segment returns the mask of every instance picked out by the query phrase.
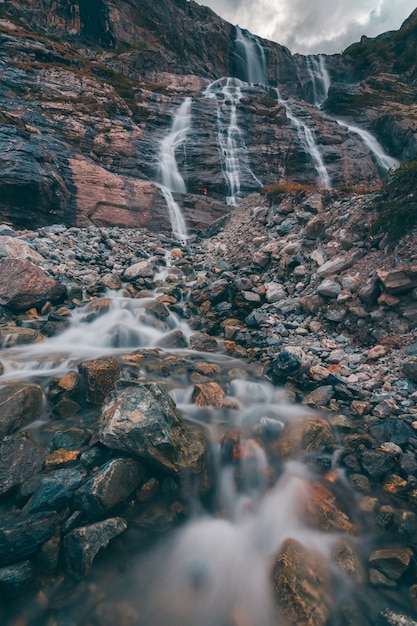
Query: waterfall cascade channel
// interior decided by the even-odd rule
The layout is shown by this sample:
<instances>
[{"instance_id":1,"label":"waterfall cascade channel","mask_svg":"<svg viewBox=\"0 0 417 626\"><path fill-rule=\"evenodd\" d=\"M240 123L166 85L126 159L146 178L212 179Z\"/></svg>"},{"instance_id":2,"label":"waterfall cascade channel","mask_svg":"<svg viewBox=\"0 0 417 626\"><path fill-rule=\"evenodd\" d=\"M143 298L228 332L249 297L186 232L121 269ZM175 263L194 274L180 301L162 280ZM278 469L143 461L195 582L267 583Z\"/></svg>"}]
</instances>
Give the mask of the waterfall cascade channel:
<instances>
[{"instance_id":1,"label":"waterfall cascade channel","mask_svg":"<svg viewBox=\"0 0 417 626\"><path fill-rule=\"evenodd\" d=\"M287 118L294 129L300 146L314 166L319 189L331 189L332 181L312 126L314 121L309 124L296 114L296 103L289 99L282 98L278 88L269 88L267 60L264 48L259 38L236 26L235 50L238 59L239 73L245 78L224 77L207 85L201 95L201 101L213 100L217 103L215 108L219 162L226 184L226 203L233 208L238 204L242 196L242 180L250 178L258 187L264 186L252 169L245 140L245 130L239 122L239 106L246 93L251 93L254 89L267 93L274 89L279 103L285 107ZM193 141L191 108L193 99L187 97L174 113L170 130L159 144L157 183L166 201L174 237L183 244L187 239L187 230L184 218L173 194L186 192L185 173L181 173L177 160L180 151L185 153L187 143ZM306 57L306 68L311 80L313 104L320 109L326 100L331 82L324 55L311 55ZM382 147L370 132L348 122L337 120L341 124L360 137L372 154L383 176L388 169L398 167L399 162L385 153Z\"/></svg>"}]
</instances>

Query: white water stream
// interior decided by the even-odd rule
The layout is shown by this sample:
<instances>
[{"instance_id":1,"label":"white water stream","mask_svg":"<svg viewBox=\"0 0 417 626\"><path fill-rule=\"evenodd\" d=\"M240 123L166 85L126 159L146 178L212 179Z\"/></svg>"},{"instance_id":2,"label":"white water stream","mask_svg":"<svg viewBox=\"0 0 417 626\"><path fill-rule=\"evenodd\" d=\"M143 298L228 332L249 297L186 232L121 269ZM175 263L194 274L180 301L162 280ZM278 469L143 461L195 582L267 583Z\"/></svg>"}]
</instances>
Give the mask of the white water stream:
<instances>
[{"instance_id":1,"label":"white water stream","mask_svg":"<svg viewBox=\"0 0 417 626\"><path fill-rule=\"evenodd\" d=\"M217 80L209 84L204 91L204 97L216 100L217 110L218 141L223 174L228 185L229 194L226 198L227 205L236 206L241 198L241 173L246 170L261 188L262 184L250 168L247 150L244 140L243 132L238 124L237 107L243 96L243 90L247 84L236 78L229 77Z\"/></svg>"},{"instance_id":2,"label":"white water stream","mask_svg":"<svg viewBox=\"0 0 417 626\"><path fill-rule=\"evenodd\" d=\"M256 84L264 85L268 84L266 59L264 49L258 38L247 30L243 31L239 26L236 26L236 39L235 44L242 54L240 54L246 71L245 81L253 85Z\"/></svg>"},{"instance_id":3,"label":"white water stream","mask_svg":"<svg viewBox=\"0 0 417 626\"><path fill-rule=\"evenodd\" d=\"M388 155L377 140L370 132L341 120L335 120L341 125L347 128L349 131L359 135L374 157L379 167L386 173L389 169L395 169L399 167L400 163L397 159Z\"/></svg>"},{"instance_id":4,"label":"white water stream","mask_svg":"<svg viewBox=\"0 0 417 626\"><path fill-rule=\"evenodd\" d=\"M287 117L297 129L297 133L303 150L308 154L312 161L316 170L318 181L318 186L323 189L331 189L331 183L329 175L318 147L315 139L314 132L308 127L306 123L294 115L291 106L289 102L281 98L278 89L276 89L277 98L279 103L285 106Z\"/></svg>"},{"instance_id":5,"label":"white water stream","mask_svg":"<svg viewBox=\"0 0 417 626\"><path fill-rule=\"evenodd\" d=\"M320 108L326 99L331 83L329 74L325 63L325 59L323 55L308 55L306 58L307 68L312 81L314 101L314 105Z\"/></svg>"},{"instance_id":6,"label":"white water stream","mask_svg":"<svg viewBox=\"0 0 417 626\"><path fill-rule=\"evenodd\" d=\"M182 193L186 193L186 184L178 168L176 157L176 151L181 148L185 149L185 143L191 127L191 113L192 99L187 97L174 114L170 131L164 138L160 144L158 163L158 178L160 182L159 186L163 194L167 204L174 237L184 243L187 239L187 230L184 218L178 205L173 198L173 192Z\"/></svg>"},{"instance_id":7,"label":"white water stream","mask_svg":"<svg viewBox=\"0 0 417 626\"><path fill-rule=\"evenodd\" d=\"M93 567L89 600L112 603L125 608L127 616L137 611L141 621L123 622L116 620L111 623L138 623L149 626L274 626L278 624L270 580L272 565L285 540L291 537L305 546L319 551L324 562L332 563L332 548L339 538L339 534L321 532L307 521L306 508L311 498L311 483L320 480L320 472L313 473L301 456L293 460L271 459L267 452L267 443L289 425L302 424L304 419L314 417L313 412L306 407L289 403L285 391L265 380L243 361L233 359L220 351L216 353L195 352L186 347L166 351L166 341L172 331L180 331L187 342L194 331L178 315L159 309L158 288L152 296L140 299L128 298L118 293L108 293L106 298L86 304L73 311L68 328L60 335L33 345L10 347L10 338L0 354L5 370L2 380L28 379L47 385L49 380L76 369L81 359L134 354L139 349L148 349L149 358L179 358L183 374L164 378L162 383L169 391L185 420L200 426L210 440L213 471L212 504L208 506L198 497L195 488L181 494L190 502L190 518L147 551L137 553L129 548L128 564L112 555L109 565ZM227 393L222 407L198 406L192 400L193 385L186 374L193 370L193 363L206 361L217 366L219 383ZM94 623L76 603L66 609L70 624ZM238 459L227 445L228 433L240 432ZM148 371L139 358L136 375L148 381L153 380L152 369ZM160 268L155 278L162 281L172 261L168 253L165 267ZM334 594L336 604L339 591Z\"/></svg>"}]
</instances>

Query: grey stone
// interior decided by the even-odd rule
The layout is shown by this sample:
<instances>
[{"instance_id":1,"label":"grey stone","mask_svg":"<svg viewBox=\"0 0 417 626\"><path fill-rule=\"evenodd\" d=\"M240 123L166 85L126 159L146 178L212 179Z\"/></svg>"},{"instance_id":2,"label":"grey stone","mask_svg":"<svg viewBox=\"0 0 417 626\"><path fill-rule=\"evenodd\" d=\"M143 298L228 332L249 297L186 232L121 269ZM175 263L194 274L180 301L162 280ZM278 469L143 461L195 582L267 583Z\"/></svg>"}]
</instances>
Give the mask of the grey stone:
<instances>
[{"instance_id":1,"label":"grey stone","mask_svg":"<svg viewBox=\"0 0 417 626\"><path fill-rule=\"evenodd\" d=\"M78 579L85 577L99 551L107 546L111 540L125 531L127 527L126 521L122 518L116 517L78 528L71 531L65 536L63 541L65 566L68 572L73 576Z\"/></svg>"}]
</instances>

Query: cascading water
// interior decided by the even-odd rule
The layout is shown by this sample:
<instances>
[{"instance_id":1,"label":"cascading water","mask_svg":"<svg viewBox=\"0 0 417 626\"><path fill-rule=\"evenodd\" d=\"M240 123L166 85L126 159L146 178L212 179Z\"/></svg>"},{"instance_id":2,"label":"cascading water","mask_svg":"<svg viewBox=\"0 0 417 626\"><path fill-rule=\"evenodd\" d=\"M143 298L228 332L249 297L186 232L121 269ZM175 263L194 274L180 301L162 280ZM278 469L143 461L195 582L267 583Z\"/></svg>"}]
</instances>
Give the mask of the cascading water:
<instances>
[{"instance_id":1,"label":"cascading water","mask_svg":"<svg viewBox=\"0 0 417 626\"><path fill-rule=\"evenodd\" d=\"M266 58L264 49L257 37L248 31L244 31L238 26L236 26L236 35L235 46L239 52L238 56L244 61L240 64L244 67L244 80L251 84L268 85Z\"/></svg>"},{"instance_id":2,"label":"cascading water","mask_svg":"<svg viewBox=\"0 0 417 626\"><path fill-rule=\"evenodd\" d=\"M304 150L310 157L313 163L317 173L319 187L325 189L330 189L331 185L330 178L322 158L315 139L313 131L301 120L295 116L288 101L281 99L278 89L276 89L277 98L279 103L285 105L286 113L288 118L296 128L302 146Z\"/></svg>"},{"instance_id":3,"label":"cascading water","mask_svg":"<svg viewBox=\"0 0 417 626\"><path fill-rule=\"evenodd\" d=\"M210 440L212 473L211 498L200 499L194 486L187 493L188 479L178 480L184 491L180 497L189 502L191 513L188 520L145 552L143 543L148 546L147 535L138 546L134 525L120 542L125 542L125 552L116 552L89 573L89 583L85 585L86 604L77 601L83 592L83 585L78 585L76 596L64 590L57 600L71 598L64 606L65 620L54 621L54 605L36 598L33 621L8 621L6 625L26 623L42 626L47 623L72 624L120 624L158 626L168 623L177 626L278 626L277 607L272 591L271 566L288 538L309 550L315 549L327 568L337 570L332 550L343 534L319 531L317 524L309 522L308 512L314 488L325 489L326 479L319 468L332 464L331 452L318 451L319 462L314 466L315 453L295 454L291 460L267 447L289 428L302 429L307 420L315 420L317 415L305 406L289 404L284 390L274 386L242 360L235 360L223 353L194 352L187 345L192 331L186 322L169 312L158 300L158 287L152 296L134 299L112 291L102 300L95 300L74 310L67 329L61 335L33 345L4 348L0 357L5 369L2 380L30 379L43 384L76 368L81 359L113 354L119 357L121 364L133 362L135 379L156 380L169 391L186 421L197 424ZM210 367L227 394L220 406L198 406L192 399L194 382L208 379L188 377L196 362ZM158 367L145 365L153 360L178 364L177 375L158 379ZM353 583L337 571L342 583L333 595L335 609L339 595L345 600ZM167 340L173 331L183 333L183 347L166 350ZM341 470L333 470L330 480L345 484ZM334 626L341 623L329 610L327 624ZM172 477L159 475L162 495L164 482L175 483ZM155 274L155 281L163 281L164 266ZM171 270L172 257L167 253L164 264ZM125 378L132 375L127 364L123 372Z\"/></svg>"},{"instance_id":4,"label":"cascading water","mask_svg":"<svg viewBox=\"0 0 417 626\"><path fill-rule=\"evenodd\" d=\"M204 97L215 99L217 104L218 141L223 174L228 185L229 194L226 198L227 205L236 206L240 200L241 182L241 172L246 170L261 188L262 184L250 169L247 151L244 140L243 133L238 124L237 115L237 107L243 95L242 90L246 85L237 78L228 77L215 81L207 86L204 93Z\"/></svg>"},{"instance_id":5,"label":"cascading water","mask_svg":"<svg viewBox=\"0 0 417 626\"><path fill-rule=\"evenodd\" d=\"M186 98L174 115L170 132L161 142L160 147L158 163L158 178L160 182L159 186L163 194L167 204L174 237L184 243L187 239L187 231L185 221L180 209L173 197L173 192L182 193L186 193L186 186L183 177L179 171L176 159L176 152L181 146L185 148L185 144L188 133L191 127L191 110L192 102L191 98Z\"/></svg>"},{"instance_id":6,"label":"cascading water","mask_svg":"<svg viewBox=\"0 0 417 626\"><path fill-rule=\"evenodd\" d=\"M395 169L399 167L400 163L397 159L388 155L384 150L375 137L368 131L356 126L347 123L341 120L336 120L339 124L347 128L349 131L359 135L374 157L378 165L385 174L390 169Z\"/></svg>"},{"instance_id":7,"label":"cascading water","mask_svg":"<svg viewBox=\"0 0 417 626\"><path fill-rule=\"evenodd\" d=\"M314 105L320 108L326 99L331 82L329 74L325 63L325 59L323 55L314 56L309 54L306 58L307 68L311 78L313 90Z\"/></svg>"}]
</instances>

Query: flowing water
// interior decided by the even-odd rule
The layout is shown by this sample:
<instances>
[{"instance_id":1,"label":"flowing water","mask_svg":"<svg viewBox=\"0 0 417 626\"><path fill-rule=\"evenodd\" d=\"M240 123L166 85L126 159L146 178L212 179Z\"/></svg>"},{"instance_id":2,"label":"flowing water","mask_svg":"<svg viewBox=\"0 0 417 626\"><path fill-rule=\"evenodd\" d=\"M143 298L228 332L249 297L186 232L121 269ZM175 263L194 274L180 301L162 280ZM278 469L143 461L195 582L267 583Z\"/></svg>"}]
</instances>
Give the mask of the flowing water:
<instances>
[{"instance_id":1,"label":"flowing water","mask_svg":"<svg viewBox=\"0 0 417 626\"><path fill-rule=\"evenodd\" d=\"M173 116L170 132L161 140L158 161L158 174L159 186L163 194L167 204L174 237L180 241L185 242L187 238L187 231L184 218L178 205L174 200L173 193L186 193L186 185L183 177L178 168L176 156L176 152L181 149L185 150L185 143L189 132L191 128L191 116L192 98L186 98Z\"/></svg>"},{"instance_id":2,"label":"flowing water","mask_svg":"<svg viewBox=\"0 0 417 626\"><path fill-rule=\"evenodd\" d=\"M339 603L355 602L351 580L336 567L331 554L341 535L321 531L305 517L311 484L323 480L323 471L331 470L336 456L319 452L320 463L314 464L315 455L305 453L288 460L269 456L267 443L292 424L301 424L315 415L309 408L289 403L285 391L265 379L257 367L227 356L220 342L218 353L195 352L188 347L193 331L179 313L155 313L154 306L167 272L172 271L169 252L154 279L160 285L150 297L133 299L118 292L109 292L105 298L86 303L74 310L65 332L41 343L26 346L4 347L1 356L5 369L3 380L27 379L47 386L50 380L75 369L82 359L110 355L120 358L123 377L158 382L168 390L185 420L200 427L210 440L213 477L209 496L203 496L183 483L181 496L188 504L187 520L163 536L155 535L152 529L131 531L92 566L85 588L80 587L73 602L58 613L59 621L49 614L44 601L36 599L28 626L116 625L143 626L277 626L277 612L271 586L271 567L285 540L291 538L318 552L323 563L327 563L342 584L333 593L335 617L329 616L328 625L337 626L341 623L337 608ZM188 378L194 364L203 360L217 367L217 379L227 393L222 407L198 407L192 400L193 383ZM334 469L332 480L345 495L347 509L354 498L341 470ZM184 341L182 348L166 348L173 332L182 334ZM173 366L169 375L152 365L168 360ZM44 421L35 428L47 432L51 422L46 410ZM143 356L132 369L127 357L138 354ZM387 608L387 601L376 599L376 611ZM353 542L360 546L360 534Z\"/></svg>"},{"instance_id":3,"label":"flowing water","mask_svg":"<svg viewBox=\"0 0 417 626\"><path fill-rule=\"evenodd\" d=\"M385 173L390 169L395 169L399 167L400 163L397 159L388 155L373 135L368 131L354 125L349 124L341 120L336 120L339 124L346 127L351 132L359 135L372 154L381 170Z\"/></svg>"},{"instance_id":4,"label":"flowing water","mask_svg":"<svg viewBox=\"0 0 417 626\"><path fill-rule=\"evenodd\" d=\"M307 125L304 121L297 117L295 115L289 102L281 98L278 89L276 89L277 98L279 103L285 106L287 117L295 127L303 150L308 154L316 170L318 182L318 186L323 189L331 189L331 183L329 175L318 147L315 138L314 133Z\"/></svg>"},{"instance_id":5,"label":"flowing water","mask_svg":"<svg viewBox=\"0 0 417 626\"><path fill-rule=\"evenodd\" d=\"M229 77L220 79L209 84L205 90L204 97L216 100L217 110L218 142L223 174L228 186L229 194L226 198L227 205L236 206L241 198L241 176L243 172L248 172L261 188L262 184L250 169L247 150L244 140L243 132L238 123L237 107L243 96L243 90L247 84L236 78Z\"/></svg>"},{"instance_id":6,"label":"flowing water","mask_svg":"<svg viewBox=\"0 0 417 626\"><path fill-rule=\"evenodd\" d=\"M331 83L329 74L326 65L324 55L308 55L306 58L307 68L311 78L313 90L313 104L320 108L326 100L329 88Z\"/></svg>"},{"instance_id":7,"label":"flowing water","mask_svg":"<svg viewBox=\"0 0 417 626\"><path fill-rule=\"evenodd\" d=\"M239 56L242 60L242 65L244 69L245 81L251 84L268 85L266 57L264 49L258 38L247 30L243 30L236 25L236 36L235 45L239 52Z\"/></svg>"}]
</instances>

